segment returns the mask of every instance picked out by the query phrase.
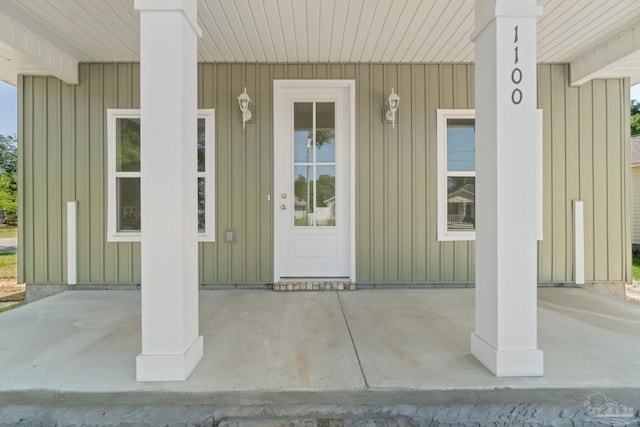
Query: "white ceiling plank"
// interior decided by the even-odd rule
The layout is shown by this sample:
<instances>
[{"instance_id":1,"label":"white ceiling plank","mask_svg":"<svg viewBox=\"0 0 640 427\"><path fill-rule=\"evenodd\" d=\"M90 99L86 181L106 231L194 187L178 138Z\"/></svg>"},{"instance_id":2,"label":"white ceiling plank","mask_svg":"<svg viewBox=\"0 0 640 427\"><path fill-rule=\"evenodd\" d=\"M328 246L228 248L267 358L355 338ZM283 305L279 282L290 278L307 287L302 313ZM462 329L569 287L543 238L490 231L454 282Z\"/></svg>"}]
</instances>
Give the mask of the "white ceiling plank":
<instances>
[{"instance_id":1,"label":"white ceiling plank","mask_svg":"<svg viewBox=\"0 0 640 427\"><path fill-rule=\"evenodd\" d=\"M456 56L456 62L466 63L470 63L474 62L475 56L475 52L474 47L472 44L468 44L465 48L460 51Z\"/></svg>"},{"instance_id":2,"label":"white ceiling plank","mask_svg":"<svg viewBox=\"0 0 640 427\"><path fill-rule=\"evenodd\" d=\"M2 5L2 10L4 10L21 23L30 28L36 28L45 37L55 44L63 47L72 55L83 61L95 60L96 56L95 49L90 46L83 48L83 44L87 44L87 39L77 36L70 38L65 37L66 33L77 34L80 32L74 23L58 13L54 11L53 16L51 13L52 6L45 2L20 2L13 0L7 0Z\"/></svg>"},{"instance_id":3,"label":"white ceiling plank","mask_svg":"<svg viewBox=\"0 0 640 427\"><path fill-rule=\"evenodd\" d=\"M278 12L278 5L276 0L253 0L256 7L261 7L268 27L271 40L274 50L276 62L287 62L287 53L284 36L282 22L280 18L280 14Z\"/></svg>"},{"instance_id":4,"label":"white ceiling plank","mask_svg":"<svg viewBox=\"0 0 640 427\"><path fill-rule=\"evenodd\" d=\"M360 62L362 53L365 43L371 32L374 16L379 8L383 8L384 6L380 4L380 0L375 0L375 3L371 0L362 7L360 18L351 51L348 57L348 62Z\"/></svg>"},{"instance_id":5,"label":"white ceiling plank","mask_svg":"<svg viewBox=\"0 0 640 427\"><path fill-rule=\"evenodd\" d=\"M348 8L350 3L342 0L334 0L333 7L333 24L330 38L329 53L329 62L338 62L341 57L341 49L345 32Z\"/></svg>"},{"instance_id":6,"label":"white ceiling plank","mask_svg":"<svg viewBox=\"0 0 640 427\"><path fill-rule=\"evenodd\" d=\"M259 38L265 57L265 62L278 62L278 55L276 54L275 41L276 36L272 33L265 11L265 6L263 2L259 0L249 0L248 8L250 9L255 26L256 32Z\"/></svg>"},{"instance_id":7,"label":"white ceiling plank","mask_svg":"<svg viewBox=\"0 0 640 427\"><path fill-rule=\"evenodd\" d=\"M199 61L232 62L375 62L471 62L474 58L474 47L468 37L474 26L474 0L198 0L198 23L204 32L198 44ZM60 49L79 61L139 61L139 15L133 8L133 0L0 0L0 11L27 28L36 29L38 34L51 45ZM576 62L640 22L640 0L542 0L544 13L538 20L538 60L542 62ZM601 68L601 75L629 74L634 67L631 59L615 60L610 48L599 59L612 62ZM616 49L621 52L631 41L622 36ZM39 70L38 66L31 66L30 71Z\"/></svg>"},{"instance_id":8,"label":"white ceiling plank","mask_svg":"<svg viewBox=\"0 0 640 427\"><path fill-rule=\"evenodd\" d=\"M409 38L402 44L404 45L392 56L392 62L411 62L422 45L428 41L431 31L437 20L441 12L437 5L436 1L432 0L423 2L419 10L420 16L411 23L412 28L409 33L413 36Z\"/></svg>"},{"instance_id":9,"label":"white ceiling plank","mask_svg":"<svg viewBox=\"0 0 640 427\"><path fill-rule=\"evenodd\" d=\"M442 32L437 42L433 44L431 48L425 56L428 58L442 58L443 62L451 61L450 57L452 53L465 39L469 40L473 31L475 18L475 13L464 6L464 0L462 0L454 14L450 20L447 30ZM453 8L453 1L449 5Z\"/></svg>"},{"instance_id":10,"label":"white ceiling plank","mask_svg":"<svg viewBox=\"0 0 640 427\"><path fill-rule=\"evenodd\" d=\"M447 4L435 25L431 33L433 36L429 43L424 43L410 62L439 62L437 54L445 43L448 41L448 37L459 30L458 27L459 23L464 17L464 12L460 11L464 4L465 0L449 0Z\"/></svg>"},{"instance_id":11,"label":"white ceiling plank","mask_svg":"<svg viewBox=\"0 0 640 427\"><path fill-rule=\"evenodd\" d=\"M358 61L366 62L370 62L376 50L383 50L394 27L406 3L404 0L400 0L394 3L381 1L383 2L378 3L372 19L369 32L362 49L357 58Z\"/></svg>"},{"instance_id":12,"label":"white ceiling plank","mask_svg":"<svg viewBox=\"0 0 640 427\"><path fill-rule=\"evenodd\" d=\"M220 1L219 3L225 20L229 28L228 30L238 44L243 61L251 62L255 62L259 59L256 54L258 47L250 43L245 29L236 7L237 2ZM220 20L216 19L218 21L222 21L223 17L221 15Z\"/></svg>"},{"instance_id":13,"label":"white ceiling plank","mask_svg":"<svg viewBox=\"0 0 640 427\"><path fill-rule=\"evenodd\" d=\"M557 8L556 14L552 15L546 15L549 17L545 25L538 28L538 56L539 60L546 60L542 58L550 58L549 52L557 46L558 44L572 28L583 25L581 21L585 19L598 5L598 0L589 3L580 8L576 6L575 0L571 0L566 2L563 6Z\"/></svg>"},{"instance_id":14,"label":"white ceiling plank","mask_svg":"<svg viewBox=\"0 0 640 427\"><path fill-rule=\"evenodd\" d=\"M297 50L296 38L294 26L294 20L291 0L277 0L277 5L279 14L277 18L280 22L285 42L286 52L286 62L299 62L299 58Z\"/></svg>"},{"instance_id":15,"label":"white ceiling plank","mask_svg":"<svg viewBox=\"0 0 640 427\"><path fill-rule=\"evenodd\" d=\"M217 36L224 40L228 46L234 62L239 62L246 61L246 55L252 55L252 52L247 52L242 49L239 41L237 38L221 4L220 0L211 0L208 4L212 20L215 24L218 30Z\"/></svg>"},{"instance_id":16,"label":"white ceiling plank","mask_svg":"<svg viewBox=\"0 0 640 427\"><path fill-rule=\"evenodd\" d=\"M135 58L139 56L139 32L132 32L136 37L131 37L132 33L131 29L124 18L126 14L122 14L113 13L114 11L108 2L92 0L83 2L79 2L78 5L83 8L87 14L92 13L91 9L95 8L97 15L95 21L100 23L100 26L105 29L104 38L109 38L109 34L117 37L119 45L129 50L127 54L130 58ZM117 1L112 4L117 4Z\"/></svg>"},{"instance_id":17,"label":"white ceiling plank","mask_svg":"<svg viewBox=\"0 0 640 427\"><path fill-rule=\"evenodd\" d=\"M306 0L306 16L307 38L308 62L318 62L319 58L320 23L320 4L319 0Z\"/></svg>"},{"instance_id":18,"label":"white ceiling plank","mask_svg":"<svg viewBox=\"0 0 640 427\"><path fill-rule=\"evenodd\" d=\"M297 54L299 62L307 62L309 59L309 48L308 39L309 41L307 26L307 13L306 2L294 0L292 3L292 14L294 33L294 38L296 42Z\"/></svg>"},{"instance_id":19,"label":"white ceiling plank","mask_svg":"<svg viewBox=\"0 0 640 427\"><path fill-rule=\"evenodd\" d=\"M319 17L319 33L318 56L318 62L330 62L330 57L331 41L333 32L335 0L324 0L318 3L320 8Z\"/></svg>"},{"instance_id":20,"label":"white ceiling plank","mask_svg":"<svg viewBox=\"0 0 640 427\"><path fill-rule=\"evenodd\" d=\"M218 47L218 45L213 39L209 31L209 28L205 25L203 20L199 17L198 20L198 24L202 31L202 35L198 42L198 61L203 62L215 62L224 60L224 56Z\"/></svg>"},{"instance_id":21,"label":"white ceiling plank","mask_svg":"<svg viewBox=\"0 0 640 427\"><path fill-rule=\"evenodd\" d=\"M392 57L392 52L396 52L400 48L411 25L416 16L419 7L424 4L421 0L408 0L405 4L397 21L389 36L387 37L386 44L383 49L377 49L371 59L373 62L381 62L381 58L388 58Z\"/></svg>"},{"instance_id":22,"label":"white ceiling plank","mask_svg":"<svg viewBox=\"0 0 640 427\"><path fill-rule=\"evenodd\" d=\"M616 28L625 27L633 19L633 11L638 17L638 5L624 2L610 2L609 7L603 8L598 12L597 3L593 3L572 9L573 14L567 18L565 25L558 28L553 37L553 43L548 43L545 49L541 49L539 56L540 60L549 59L564 55L575 55L581 53L578 46L582 44L593 44L611 35L611 30ZM586 27L589 31L583 31Z\"/></svg>"},{"instance_id":23,"label":"white ceiling plank","mask_svg":"<svg viewBox=\"0 0 640 427\"><path fill-rule=\"evenodd\" d=\"M538 55L544 55L545 46L552 40L553 35L559 26L561 26L563 21L562 16L575 6L575 0L567 0L562 2L554 1L548 1L543 6L543 14L538 18L537 35Z\"/></svg>"},{"instance_id":24,"label":"white ceiling plank","mask_svg":"<svg viewBox=\"0 0 640 427\"><path fill-rule=\"evenodd\" d=\"M349 62L351 59L351 53L353 50L355 39L361 19L361 15L363 12L363 0L353 0L348 2L348 7L345 22L343 37L340 44L340 52L338 62Z\"/></svg>"},{"instance_id":25,"label":"white ceiling plank","mask_svg":"<svg viewBox=\"0 0 640 427\"><path fill-rule=\"evenodd\" d=\"M266 62L266 55L265 48L263 44L263 39L259 34L257 30L257 25L250 6L246 0L239 0L234 2L235 6L236 17L240 22L242 26L235 28L236 32L242 31L249 44L250 49L254 52L255 61L260 62ZM268 34L264 39L268 45Z\"/></svg>"},{"instance_id":26,"label":"white ceiling plank","mask_svg":"<svg viewBox=\"0 0 640 427\"><path fill-rule=\"evenodd\" d=\"M56 2L55 6L47 2L40 5L47 5L51 16L64 21L72 28L75 27L80 31L80 37L90 40L94 51L91 55L95 58L105 58L109 61L113 61L123 54L127 57L126 53L118 49L119 42L117 34L112 34L95 15L102 14L102 10L95 10L93 14L83 13L84 9L78 4L66 2ZM109 43L109 37L115 37L118 41L115 43ZM62 27L61 31L66 32L67 28Z\"/></svg>"},{"instance_id":27,"label":"white ceiling plank","mask_svg":"<svg viewBox=\"0 0 640 427\"><path fill-rule=\"evenodd\" d=\"M210 8L209 3L208 3L199 7L199 17L203 34L203 42L211 41L207 44L212 46L221 53L222 57L218 60L227 61L235 61L236 59L231 48L223 36L213 17L213 13Z\"/></svg>"}]
</instances>

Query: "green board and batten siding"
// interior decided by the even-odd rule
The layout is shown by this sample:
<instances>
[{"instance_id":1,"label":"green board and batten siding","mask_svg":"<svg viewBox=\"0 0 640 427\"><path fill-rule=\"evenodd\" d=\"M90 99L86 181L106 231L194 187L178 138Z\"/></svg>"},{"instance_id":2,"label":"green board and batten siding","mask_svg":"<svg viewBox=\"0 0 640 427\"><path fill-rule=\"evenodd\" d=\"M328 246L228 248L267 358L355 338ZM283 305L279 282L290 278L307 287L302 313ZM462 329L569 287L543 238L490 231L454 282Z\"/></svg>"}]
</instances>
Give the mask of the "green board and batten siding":
<instances>
[{"instance_id":1,"label":"green board and batten siding","mask_svg":"<svg viewBox=\"0 0 640 427\"><path fill-rule=\"evenodd\" d=\"M462 64L199 64L198 108L216 108L216 243L200 243L200 280L204 283L271 283L273 271L273 208L267 197L273 189L273 79L356 79L356 200L357 278L362 283L474 282L474 243L436 241L436 108L474 108L474 66ZM66 200L78 200L78 283L140 283L140 245L136 243L106 243L107 198L106 193L106 108L139 108L139 66L135 64L81 64L79 86L69 86L54 78L24 76L19 81L20 195L20 280L29 283L63 283L66 279ZM539 65L538 106L544 110L544 239L539 245L539 282L571 282L573 278L572 199L585 200L586 280L628 281L629 208L624 197L628 192L628 135L620 130L628 128L628 80L597 80L575 89L568 86L568 65ZM382 107L392 87L402 97L395 130L382 123ZM236 98L245 85L255 104L254 121L243 132ZM223 242L224 229L235 229L236 243Z\"/></svg>"}]
</instances>

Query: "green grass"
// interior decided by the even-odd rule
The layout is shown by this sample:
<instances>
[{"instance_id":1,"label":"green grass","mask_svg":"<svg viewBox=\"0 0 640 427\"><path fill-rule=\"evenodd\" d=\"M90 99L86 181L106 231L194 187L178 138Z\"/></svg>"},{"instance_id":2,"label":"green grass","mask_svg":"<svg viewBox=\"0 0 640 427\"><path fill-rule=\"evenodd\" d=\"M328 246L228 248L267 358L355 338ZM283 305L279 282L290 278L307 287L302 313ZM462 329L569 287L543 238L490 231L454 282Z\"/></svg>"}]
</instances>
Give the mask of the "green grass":
<instances>
[{"instance_id":1,"label":"green grass","mask_svg":"<svg viewBox=\"0 0 640 427\"><path fill-rule=\"evenodd\" d=\"M17 275L17 254L14 252L7 253L0 253L0 280L7 280L16 279Z\"/></svg>"},{"instance_id":2,"label":"green grass","mask_svg":"<svg viewBox=\"0 0 640 427\"><path fill-rule=\"evenodd\" d=\"M17 278L17 253L0 253L0 280L15 283ZM0 308L0 313L7 311L25 304L25 292L20 292L5 296L0 297L0 302L15 302L16 305Z\"/></svg>"},{"instance_id":3,"label":"green grass","mask_svg":"<svg viewBox=\"0 0 640 427\"><path fill-rule=\"evenodd\" d=\"M638 257L634 256L632 262L632 275L634 280L639 281L640 281L640 257Z\"/></svg>"},{"instance_id":4,"label":"green grass","mask_svg":"<svg viewBox=\"0 0 640 427\"><path fill-rule=\"evenodd\" d=\"M17 237L17 226L9 225L0 225L0 238L10 238Z\"/></svg>"}]
</instances>

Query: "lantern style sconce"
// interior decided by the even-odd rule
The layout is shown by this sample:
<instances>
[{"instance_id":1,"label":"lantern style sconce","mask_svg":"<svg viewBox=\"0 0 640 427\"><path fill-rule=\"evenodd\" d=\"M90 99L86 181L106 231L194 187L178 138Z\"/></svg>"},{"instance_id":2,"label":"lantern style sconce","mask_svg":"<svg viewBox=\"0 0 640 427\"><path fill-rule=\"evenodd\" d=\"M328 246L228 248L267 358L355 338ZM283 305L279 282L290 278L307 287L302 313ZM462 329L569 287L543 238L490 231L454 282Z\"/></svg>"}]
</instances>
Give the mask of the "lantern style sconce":
<instances>
[{"instance_id":1,"label":"lantern style sconce","mask_svg":"<svg viewBox=\"0 0 640 427\"><path fill-rule=\"evenodd\" d=\"M384 119L383 118L384 123L392 123L393 128L395 128L395 118L397 110L398 110L399 102L401 98L395 93L392 87L392 91L388 98L385 106Z\"/></svg>"},{"instance_id":2,"label":"lantern style sconce","mask_svg":"<svg viewBox=\"0 0 640 427\"><path fill-rule=\"evenodd\" d=\"M237 97L239 105L242 115L243 129L245 129L247 121L251 120L252 116L250 109L252 103L251 99L248 94L245 86L243 93Z\"/></svg>"}]
</instances>

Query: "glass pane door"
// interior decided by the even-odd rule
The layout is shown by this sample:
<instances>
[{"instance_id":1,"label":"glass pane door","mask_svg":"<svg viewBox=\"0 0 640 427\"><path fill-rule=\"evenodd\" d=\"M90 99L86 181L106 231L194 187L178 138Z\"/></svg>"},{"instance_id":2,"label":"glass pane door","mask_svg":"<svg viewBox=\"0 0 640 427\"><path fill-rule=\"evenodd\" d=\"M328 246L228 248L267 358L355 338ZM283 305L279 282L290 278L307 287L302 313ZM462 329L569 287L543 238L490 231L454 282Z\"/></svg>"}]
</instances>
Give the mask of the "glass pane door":
<instances>
[{"instance_id":1,"label":"glass pane door","mask_svg":"<svg viewBox=\"0 0 640 427\"><path fill-rule=\"evenodd\" d=\"M294 227L327 227L336 225L336 198L335 190L336 186L335 131L335 102L296 102L294 106L294 161L293 165L294 199Z\"/></svg>"}]
</instances>

